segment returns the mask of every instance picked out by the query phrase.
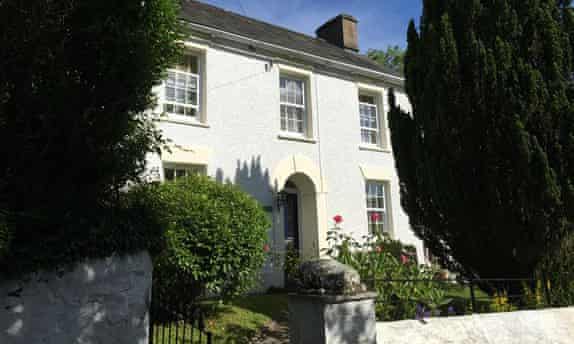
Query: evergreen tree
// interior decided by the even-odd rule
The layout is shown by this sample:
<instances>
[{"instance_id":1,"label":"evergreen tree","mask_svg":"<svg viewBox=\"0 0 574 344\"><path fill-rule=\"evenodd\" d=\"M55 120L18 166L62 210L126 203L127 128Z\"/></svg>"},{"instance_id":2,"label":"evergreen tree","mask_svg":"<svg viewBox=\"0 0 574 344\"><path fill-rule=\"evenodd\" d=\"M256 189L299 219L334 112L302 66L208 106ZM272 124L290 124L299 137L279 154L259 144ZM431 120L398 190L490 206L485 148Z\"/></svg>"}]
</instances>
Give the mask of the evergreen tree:
<instances>
[{"instance_id":1,"label":"evergreen tree","mask_svg":"<svg viewBox=\"0 0 574 344\"><path fill-rule=\"evenodd\" d=\"M5 211L9 230L0 222L0 250L6 250L8 239L15 250L35 243L40 250L54 242L68 242L70 249L76 248L77 241L89 238L88 229L103 221L98 210L116 208L120 188L131 180L136 180L144 168L146 153L160 149L163 139L144 111L154 104L153 86L160 83L168 66L173 63L181 52L177 0L118 1L104 0L80 0L36 1L6 0L0 2L0 124L0 211ZM9 263L15 265L21 262L14 260Z\"/></svg>"},{"instance_id":2,"label":"evergreen tree","mask_svg":"<svg viewBox=\"0 0 574 344\"><path fill-rule=\"evenodd\" d=\"M405 59L406 92L412 105L411 114L397 106L393 92L389 97L391 108L389 118L396 165L401 182L402 203L416 232L445 264L464 272L486 277L525 275L531 273L547 251L571 230L574 213L574 118L572 76L574 20L569 1L545 0L424 0L423 13L418 29L412 21L408 30L408 47Z\"/></svg>"}]
</instances>

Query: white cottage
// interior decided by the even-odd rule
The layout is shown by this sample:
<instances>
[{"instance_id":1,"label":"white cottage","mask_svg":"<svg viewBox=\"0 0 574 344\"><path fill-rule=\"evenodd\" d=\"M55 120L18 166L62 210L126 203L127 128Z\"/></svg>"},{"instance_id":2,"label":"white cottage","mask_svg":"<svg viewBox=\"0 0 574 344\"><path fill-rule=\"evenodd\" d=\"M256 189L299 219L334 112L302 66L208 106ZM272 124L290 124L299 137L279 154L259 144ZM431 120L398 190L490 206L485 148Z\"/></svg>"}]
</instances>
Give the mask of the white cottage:
<instances>
[{"instance_id":1,"label":"white cottage","mask_svg":"<svg viewBox=\"0 0 574 344\"><path fill-rule=\"evenodd\" d=\"M182 8L182 17L189 32L185 60L170 70L166 82L157 89L159 102L156 113L164 113L159 126L172 143L171 152L149 158L149 167L162 181L193 173L204 173L220 181L231 181L253 196L267 209L273 220L269 241L275 250L281 252L290 241L304 258L318 256L326 245L326 232L333 224L332 217L339 213L344 219L342 227L358 238L373 231L385 231L393 237L416 247L420 262L424 260L422 242L414 236L407 217L400 205L398 178L396 174L387 123L387 92L391 86L397 91L397 98L403 108L410 106L402 89L404 79L358 53L357 20L350 15L339 15L318 28L315 38L194 1L185 1ZM283 272L271 264L264 270L265 285L283 285Z\"/></svg>"}]
</instances>

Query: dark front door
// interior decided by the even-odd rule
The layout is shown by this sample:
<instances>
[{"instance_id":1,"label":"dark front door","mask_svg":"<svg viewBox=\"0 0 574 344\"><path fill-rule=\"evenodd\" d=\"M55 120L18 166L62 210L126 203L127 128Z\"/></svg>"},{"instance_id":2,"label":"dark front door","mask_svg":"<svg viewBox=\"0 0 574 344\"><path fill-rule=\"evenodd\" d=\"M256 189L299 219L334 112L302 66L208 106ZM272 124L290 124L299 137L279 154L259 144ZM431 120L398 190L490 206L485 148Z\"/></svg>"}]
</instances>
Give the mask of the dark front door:
<instances>
[{"instance_id":1,"label":"dark front door","mask_svg":"<svg viewBox=\"0 0 574 344\"><path fill-rule=\"evenodd\" d=\"M299 257L299 224L298 201L297 193L287 193L286 199L284 205L284 216L285 252L284 262L285 284L285 288L289 289L293 289L295 285L293 274L298 267Z\"/></svg>"},{"instance_id":2,"label":"dark front door","mask_svg":"<svg viewBox=\"0 0 574 344\"><path fill-rule=\"evenodd\" d=\"M288 248L290 247L297 251L299 250L299 230L298 207L298 199L297 194L293 193L288 193L287 196L284 209L285 238L286 244Z\"/></svg>"}]
</instances>

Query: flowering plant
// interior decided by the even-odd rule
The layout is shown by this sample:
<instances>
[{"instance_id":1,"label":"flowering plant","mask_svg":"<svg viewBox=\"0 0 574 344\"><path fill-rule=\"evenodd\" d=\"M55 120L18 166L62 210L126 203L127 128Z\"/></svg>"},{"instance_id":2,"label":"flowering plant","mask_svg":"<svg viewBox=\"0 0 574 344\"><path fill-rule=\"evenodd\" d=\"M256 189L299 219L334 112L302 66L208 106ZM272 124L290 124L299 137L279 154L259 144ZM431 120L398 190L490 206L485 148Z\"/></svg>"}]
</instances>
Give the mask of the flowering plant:
<instances>
[{"instance_id":1,"label":"flowering plant","mask_svg":"<svg viewBox=\"0 0 574 344\"><path fill-rule=\"evenodd\" d=\"M376 305L376 312L378 320L396 320L414 318L417 314L417 304L427 314L436 314L439 308L447 305L451 301L444 298L445 292L440 284L430 282L436 273L434 269L417 264L414 248L404 245L399 241L391 239L387 234L364 235L359 241L344 231L340 226L341 222L334 217L335 226L327 234L328 247L325 252L333 258L344 264L351 266L359 272L362 281L378 293L378 299ZM421 283L413 283L412 280L429 281Z\"/></svg>"}]
</instances>

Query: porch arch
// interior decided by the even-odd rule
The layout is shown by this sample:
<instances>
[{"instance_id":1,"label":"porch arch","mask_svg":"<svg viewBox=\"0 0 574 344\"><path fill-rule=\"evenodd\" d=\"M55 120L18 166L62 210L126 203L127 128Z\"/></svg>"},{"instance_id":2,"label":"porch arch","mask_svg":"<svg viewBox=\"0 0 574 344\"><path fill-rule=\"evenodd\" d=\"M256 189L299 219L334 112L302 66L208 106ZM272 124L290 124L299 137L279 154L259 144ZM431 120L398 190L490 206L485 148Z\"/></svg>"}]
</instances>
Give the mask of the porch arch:
<instances>
[{"instance_id":1,"label":"porch arch","mask_svg":"<svg viewBox=\"0 0 574 344\"><path fill-rule=\"evenodd\" d=\"M323 253L322 249L326 247L327 220L326 211L326 184L319 169L312 160L304 156L298 155L294 155L284 159L277 164L271 176L271 187L275 196L283 190L288 181L295 184L299 193L299 200L301 209L300 240L300 254L303 259L308 259L320 257ZM282 222L278 221L275 225L275 230L281 231Z\"/></svg>"}]
</instances>

